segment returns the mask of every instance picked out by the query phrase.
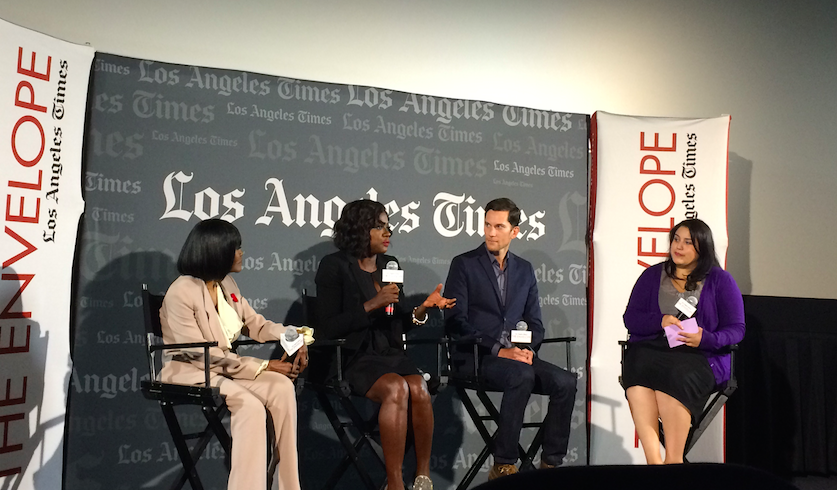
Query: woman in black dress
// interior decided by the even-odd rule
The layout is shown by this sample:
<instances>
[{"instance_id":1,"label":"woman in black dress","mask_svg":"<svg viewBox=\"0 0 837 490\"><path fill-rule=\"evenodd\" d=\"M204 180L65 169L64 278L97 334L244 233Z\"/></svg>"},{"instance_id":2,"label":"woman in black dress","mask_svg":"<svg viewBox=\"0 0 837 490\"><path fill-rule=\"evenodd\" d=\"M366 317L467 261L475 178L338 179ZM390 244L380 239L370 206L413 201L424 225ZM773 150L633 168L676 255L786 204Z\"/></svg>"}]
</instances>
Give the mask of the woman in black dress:
<instances>
[{"instance_id":1,"label":"woman in black dress","mask_svg":"<svg viewBox=\"0 0 837 490\"><path fill-rule=\"evenodd\" d=\"M381 271L396 258L385 254L390 244L391 232L386 211L381 203L368 200L359 200L347 204L334 227L334 241L339 251L322 258L316 276L319 334L327 339L345 338L344 377L354 393L363 396L381 405L378 417L389 490L403 490L402 471L408 420L414 433L417 464L414 490L432 490L432 483L429 477L429 467L434 421L430 395L425 381L416 367L402 350L402 333L415 325L422 325L427 319L427 307L451 308L456 300L441 297L442 283L418 306L410 311L400 307L403 295L397 284L384 284ZM384 308L395 303L395 314L387 315ZM330 374L337 372L334 365Z\"/></svg>"}]
</instances>

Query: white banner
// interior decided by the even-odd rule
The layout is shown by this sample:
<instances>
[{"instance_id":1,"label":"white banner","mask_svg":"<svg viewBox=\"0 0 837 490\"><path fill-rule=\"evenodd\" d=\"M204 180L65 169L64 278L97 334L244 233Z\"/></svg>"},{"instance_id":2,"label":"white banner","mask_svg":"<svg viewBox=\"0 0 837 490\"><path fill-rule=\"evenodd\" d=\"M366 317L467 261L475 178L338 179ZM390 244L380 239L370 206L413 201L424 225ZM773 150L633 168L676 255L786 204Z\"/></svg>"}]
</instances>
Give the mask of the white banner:
<instances>
[{"instance_id":1,"label":"white banner","mask_svg":"<svg viewBox=\"0 0 837 490\"><path fill-rule=\"evenodd\" d=\"M2 276L0 282L0 488L61 488L65 412L70 366L70 313L72 265L79 217L84 208L81 192L81 161L88 83L94 50L55 39L0 20L0 166L5 206L2 241Z\"/></svg>"},{"instance_id":2,"label":"white banner","mask_svg":"<svg viewBox=\"0 0 837 490\"><path fill-rule=\"evenodd\" d=\"M728 144L730 116L707 119L691 119L636 117L597 112L592 119L592 150L590 217L593 234L589 280L590 294L591 353L590 358L590 464L624 464L645 462L623 390L618 381L621 371L619 341L628 338L622 317L635 281L646 267L664 260L668 250L668 232L675 223L687 218L700 218L712 228L719 260L724 263L728 241L726 216ZM687 457L694 462L722 462L724 458L723 417L722 412Z\"/></svg>"}]
</instances>

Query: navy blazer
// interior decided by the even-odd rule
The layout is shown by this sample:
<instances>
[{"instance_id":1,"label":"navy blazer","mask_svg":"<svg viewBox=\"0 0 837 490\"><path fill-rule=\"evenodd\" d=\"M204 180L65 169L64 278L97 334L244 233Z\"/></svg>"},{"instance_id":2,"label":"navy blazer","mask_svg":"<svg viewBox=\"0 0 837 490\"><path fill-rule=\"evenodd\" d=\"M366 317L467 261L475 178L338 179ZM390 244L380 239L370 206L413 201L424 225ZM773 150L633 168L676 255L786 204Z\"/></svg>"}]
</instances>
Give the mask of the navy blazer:
<instances>
[{"instance_id":1,"label":"navy blazer","mask_svg":"<svg viewBox=\"0 0 837 490\"><path fill-rule=\"evenodd\" d=\"M448 334L458 337L481 337L480 350L483 355L489 352L499 343L503 331L512 331L520 320L525 321L533 335L531 348L537 351L544 337L544 329L542 323L537 284L531 263L509 251L506 261L507 272L506 299L505 306L501 303L499 290L491 259L484 244L475 249L455 257L451 264L445 286L445 297L456 298L456 306L445 311L445 326Z\"/></svg>"}]
</instances>

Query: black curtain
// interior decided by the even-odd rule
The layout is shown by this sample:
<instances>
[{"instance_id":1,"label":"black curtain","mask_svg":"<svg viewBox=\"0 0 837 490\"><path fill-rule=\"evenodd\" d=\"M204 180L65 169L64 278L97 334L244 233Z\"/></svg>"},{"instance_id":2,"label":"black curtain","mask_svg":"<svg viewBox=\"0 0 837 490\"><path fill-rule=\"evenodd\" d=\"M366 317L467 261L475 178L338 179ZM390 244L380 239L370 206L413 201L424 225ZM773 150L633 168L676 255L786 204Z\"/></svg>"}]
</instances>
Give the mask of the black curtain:
<instances>
[{"instance_id":1,"label":"black curtain","mask_svg":"<svg viewBox=\"0 0 837 490\"><path fill-rule=\"evenodd\" d=\"M747 331L737 357L738 391L729 399L727 415L727 461L762 468L781 475L800 474L837 475L837 300L750 296L744 296Z\"/></svg>"}]
</instances>

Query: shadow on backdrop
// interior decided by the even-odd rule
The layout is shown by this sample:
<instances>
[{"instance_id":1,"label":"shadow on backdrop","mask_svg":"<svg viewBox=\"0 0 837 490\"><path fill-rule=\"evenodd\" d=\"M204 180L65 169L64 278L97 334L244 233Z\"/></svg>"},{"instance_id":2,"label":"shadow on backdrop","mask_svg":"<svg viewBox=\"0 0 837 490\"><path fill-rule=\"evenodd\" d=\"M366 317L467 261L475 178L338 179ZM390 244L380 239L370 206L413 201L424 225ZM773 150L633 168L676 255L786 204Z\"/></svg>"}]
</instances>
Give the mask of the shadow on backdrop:
<instances>
[{"instance_id":1,"label":"shadow on backdrop","mask_svg":"<svg viewBox=\"0 0 837 490\"><path fill-rule=\"evenodd\" d=\"M628 403L625 399L616 400L600 395L593 394L591 397L591 403L596 403L605 405L610 408L610 427L591 425L590 429L591 437L591 442L602 448L607 448L607 454L603 455L609 461L613 461L613 464L632 464L632 458L625 448L627 444L623 437L616 433L616 409L622 407Z\"/></svg>"},{"instance_id":2,"label":"shadow on backdrop","mask_svg":"<svg viewBox=\"0 0 837 490\"><path fill-rule=\"evenodd\" d=\"M158 404L143 397L140 390L140 381L149 378L144 343L145 332L142 312L141 283L147 283L151 292L163 293L177 276L174 259L171 255L153 250L126 254L105 262L98 270L80 269L74 336L73 363L68 406L68 438L66 448L66 490L156 488L169 485L181 466ZM205 481L226 481L227 475L223 463L223 452L216 440L209 447L209 458L198 463L199 471L208 475ZM205 423L203 416L195 406L195 410L181 410L178 416L186 431L200 430Z\"/></svg>"},{"instance_id":3,"label":"shadow on backdrop","mask_svg":"<svg viewBox=\"0 0 837 490\"><path fill-rule=\"evenodd\" d=\"M747 295L752 293L752 284L750 264L750 207L752 172L753 162L744 158L733 152L729 152L728 182L728 193L727 214L729 245L727 253L727 269L734 277L742 294Z\"/></svg>"},{"instance_id":4,"label":"shadow on backdrop","mask_svg":"<svg viewBox=\"0 0 837 490\"><path fill-rule=\"evenodd\" d=\"M8 319L0 329L4 338L9 338L0 345L0 371L6 381L5 394L2 405L8 407L4 411L3 448L8 455L1 470L12 470L18 468L17 475L13 474L3 479L2 490L14 490L21 487L24 476L34 462L38 467L33 476L37 488L45 488L43 482L60 482L61 450L54 454L45 454L43 449L37 450L43 444L46 431L64 421L62 416L44 420L44 379L46 371L46 360L50 340L48 331L43 332L36 318L22 318L15 321L15 313L27 312L27 306L19 296L15 301L3 306L9 309ZM0 283L0 297L14 300L25 284L16 279L5 278ZM6 267L3 276L16 276L14 268ZM39 479L43 484L37 487ZM56 453L58 459L56 468Z\"/></svg>"}]
</instances>

